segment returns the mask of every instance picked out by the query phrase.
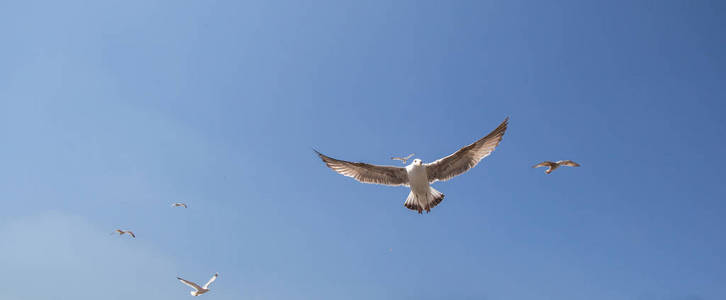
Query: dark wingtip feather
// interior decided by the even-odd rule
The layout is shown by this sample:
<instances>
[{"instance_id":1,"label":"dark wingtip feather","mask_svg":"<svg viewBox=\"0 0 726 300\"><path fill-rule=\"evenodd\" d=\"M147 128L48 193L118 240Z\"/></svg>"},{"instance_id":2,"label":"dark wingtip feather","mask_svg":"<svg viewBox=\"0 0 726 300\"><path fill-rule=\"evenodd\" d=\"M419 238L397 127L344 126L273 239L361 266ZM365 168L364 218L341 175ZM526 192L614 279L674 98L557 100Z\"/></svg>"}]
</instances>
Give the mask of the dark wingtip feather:
<instances>
[{"instance_id":1,"label":"dark wingtip feather","mask_svg":"<svg viewBox=\"0 0 726 300\"><path fill-rule=\"evenodd\" d=\"M324 161L325 161L326 156L317 150L317 149L314 148L312 149L318 157Z\"/></svg>"}]
</instances>

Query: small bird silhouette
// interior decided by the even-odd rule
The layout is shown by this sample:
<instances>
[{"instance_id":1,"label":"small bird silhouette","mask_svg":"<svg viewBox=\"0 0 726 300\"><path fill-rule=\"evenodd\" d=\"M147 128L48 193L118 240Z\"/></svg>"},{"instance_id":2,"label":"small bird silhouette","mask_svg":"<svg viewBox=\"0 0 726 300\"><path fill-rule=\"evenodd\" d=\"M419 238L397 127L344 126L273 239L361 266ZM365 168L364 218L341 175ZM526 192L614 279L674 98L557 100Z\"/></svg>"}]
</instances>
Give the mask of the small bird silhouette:
<instances>
[{"instance_id":1,"label":"small bird silhouette","mask_svg":"<svg viewBox=\"0 0 726 300\"><path fill-rule=\"evenodd\" d=\"M201 287L197 284L193 282L177 277L178 281L179 280L186 285L194 289L195 290L189 293L193 296L197 296L205 293L209 291L209 285L213 282L215 281L218 276L219 275L215 273L211 279L203 286Z\"/></svg>"},{"instance_id":2,"label":"small bird silhouette","mask_svg":"<svg viewBox=\"0 0 726 300\"><path fill-rule=\"evenodd\" d=\"M406 164L409 159L416 154L411 154L405 157L393 157L390 159L394 160L398 160L402 162L404 164Z\"/></svg>"},{"instance_id":3,"label":"small bird silhouette","mask_svg":"<svg viewBox=\"0 0 726 300\"><path fill-rule=\"evenodd\" d=\"M175 203L171 205L173 206L171 207L181 207L179 206L186 208L187 208L187 204L183 203Z\"/></svg>"},{"instance_id":4,"label":"small bird silhouette","mask_svg":"<svg viewBox=\"0 0 726 300\"><path fill-rule=\"evenodd\" d=\"M116 233L120 234L118 235L128 234L132 237L135 238L135 234L131 231L127 230L125 231L120 229L116 229L115 232Z\"/></svg>"},{"instance_id":5,"label":"small bird silhouette","mask_svg":"<svg viewBox=\"0 0 726 300\"><path fill-rule=\"evenodd\" d=\"M556 162L549 161L545 161L533 166L533 168L544 167L548 167L548 169L544 173L549 174L553 171L561 166L577 167L581 166L577 163L570 160L561 160Z\"/></svg>"}]
</instances>

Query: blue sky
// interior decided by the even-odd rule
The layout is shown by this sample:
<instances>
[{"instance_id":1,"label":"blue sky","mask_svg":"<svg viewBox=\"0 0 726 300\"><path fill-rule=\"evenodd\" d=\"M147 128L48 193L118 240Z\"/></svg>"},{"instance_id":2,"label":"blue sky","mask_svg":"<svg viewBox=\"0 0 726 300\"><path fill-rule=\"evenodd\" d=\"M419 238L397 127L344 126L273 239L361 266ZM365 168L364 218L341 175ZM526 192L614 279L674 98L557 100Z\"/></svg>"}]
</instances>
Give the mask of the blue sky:
<instances>
[{"instance_id":1,"label":"blue sky","mask_svg":"<svg viewBox=\"0 0 726 300\"><path fill-rule=\"evenodd\" d=\"M9 299L184 299L190 290L175 280L176 275L203 282L216 271L221 275L206 299L564 299L702 300L726 298L724 170L726 55L726 5L718 1L395 1L132 1L6 1L0 4L0 153L0 280ZM435 185L447 198L427 216L403 208L407 189L360 184L327 170L312 152L312 147L339 159L396 165L388 157L412 153L427 162L438 159L478 139L510 115L510 127L498 149L468 174ZM584 167L559 170L551 175L529 168L540 160L578 160ZM118 226L136 231L137 239L108 235ZM171 209L172 202L187 202L189 209Z\"/></svg>"}]
</instances>

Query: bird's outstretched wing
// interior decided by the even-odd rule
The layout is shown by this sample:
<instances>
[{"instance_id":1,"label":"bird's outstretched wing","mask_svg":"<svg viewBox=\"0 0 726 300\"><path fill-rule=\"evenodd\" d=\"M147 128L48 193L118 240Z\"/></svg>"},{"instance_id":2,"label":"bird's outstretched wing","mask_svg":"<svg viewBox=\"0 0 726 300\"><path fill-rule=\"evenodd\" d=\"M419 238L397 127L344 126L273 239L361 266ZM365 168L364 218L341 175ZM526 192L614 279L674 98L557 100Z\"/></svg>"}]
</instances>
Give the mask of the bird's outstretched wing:
<instances>
[{"instance_id":1,"label":"bird's outstretched wing","mask_svg":"<svg viewBox=\"0 0 726 300\"><path fill-rule=\"evenodd\" d=\"M416 154L413 153L409 155L404 158L406 160L408 160Z\"/></svg>"},{"instance_id":2,"label":"bird's outstretched wing","mask_svg":"<svg viewBox=\"0 0 726 300\"><path fill-rule=\"evenodd\" d=\"M208 289L209 285L213 282L215 281L218 276L218 275L216 272L210 279L203 287L204 289Z\"/></svg>"},{"instance_id":3,"label":"bird's outstretched wing","mask_svg":"<svg viewBox=\"0 0 726 300\"><path fill-rule=\"evenodd\" d=\"M201 290L201 286L200 288L196 283L183 279L179 277L176 278L186 285L196 290L197 291Z\"/></svg>"},{"instance_id":4,"label":"bird's outstretched wing","mask_svg":"<svg viewBox=\"0 0 726 300\"><path fill-rule=\"evenodd\" d=\"M551 167L554 163L550 161L544 161L532 167L532 168L545 167Z\"/></svg>"},{"instance_id":5,"label":"bird's outstretched wing","mask_svg":"<svg viewBox=\"0 0 726 300\"><path fill-rule=\"evenodd\" d=\"M134 238L135 238L135 234L131 231L126 231L126 233L127 233Z\"/></svg>"},{"instance_id":6,"label":"bird's outstretched wing","mask_svg":"<svg viewBox=\"0 0 726 300\"><path fill-rule=\"evenodd\" d=\"M429 182L432 183L436 181L444 181L450 179L467 171L475 166L485 157L491 154L500 142L507 128L509 118L507 117L499 126L487 135L479 140L463 148L448 156L431 163L425 164Z\"/></svg>"},{"instance_id":7,"label":"bird's outstretched wing","mask_svg":"<svg viewBox=\"0 0 726 300\"><path fill-rule=\"evenodd\" d=\"M581 166L579 164L573 161L569 160L561 160L556 163L562 166L577 167Z\"/></svg>"},{"instance_id":8,"label":"bird's outstretched wing","mask_svg":"<svg viewBox=\"0 0 726 300\"><path fill-rule=\"evenodd\" d=\"M395 186L408 185L408 176L406 171L404 168L389 166L380 166L357 162L351 162L335 159L327 156L315 150L318 155L328 167L340 174L346 176L353 178L360 182Z\"/></svg>"}]
</instances>

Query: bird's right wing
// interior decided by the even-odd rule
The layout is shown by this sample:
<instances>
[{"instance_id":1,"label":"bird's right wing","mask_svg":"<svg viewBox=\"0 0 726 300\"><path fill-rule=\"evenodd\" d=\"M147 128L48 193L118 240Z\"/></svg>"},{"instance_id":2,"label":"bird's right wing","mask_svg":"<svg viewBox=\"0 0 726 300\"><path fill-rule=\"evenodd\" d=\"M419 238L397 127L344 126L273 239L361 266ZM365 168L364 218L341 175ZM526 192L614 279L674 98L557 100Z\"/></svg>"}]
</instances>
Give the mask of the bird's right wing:
<instances>
[{"instance_id":1,"label":"bird's right wing","mask_svg":"<svg viewBox=\"0 0 726 300\"><path fill-rule=\"evenodd\" d=\"M134 233L130 231L126 231L126 233L127 233L134 238L135 238L135 234Z\"/></svg>"},{"instance_id":2,"label":"bird's right wing","mask_svg":"<svg viewBox=\"0 0 726 300\"><path fill-rule=\"evenodd\" d=\"M413 153L405 157L405 160L407 160L414 156L416 154Z\"/></svg>"},{"instance_id":3,"label":"bird's right wing","mask_svg":"<svg viewBox=\"0 0 726 300\"><path fill-rule=\"evenodd\" d=\"M179 277L176 278L186 285L198 291L201 290L201 287L196 284L196 283L183 279Z\"/></svg>"},{"instance_id":4,"label":"bird's right wing","mask_svg":"<svg viewBox=\"0 0 726 300\"><path fill-rule=\"evenodd\" d=\"M507 128L509 118L507 117L500 125L486 136L446 157L425 165L429 183L448 180L467 171L475 166L484 158L491 154L500 142Z\"/></svg>"},{"instance_id":5,"label":"bird's right wing","mask_svg":"<svg viewBox=\"0 0 726 300\"><path fill-rule=\"evenodd\" d=\"M387 185L393 186L408 185L408 177L407 172L404 168L389 166L380 166L357 162L351 162L335 159L327 156L317 151L315 151L327 166L339 174L353 178L360 182L367 183Z\"/></svg>"},{"instance_id":6,"label":"bird's right wing","mask_svg":"<svg viewBox=\"0 0 726 300\"><path fill-rule=\"evenodd\" d=\"M218 276L218 275L216 272L211 279L210 277L210 279L203 287L204 289L208 289L209 285L213 282L215 281Z\"/></svg>"},{"instance_id":7,"label":"bird's right wing","mask_svg":"<svg viewBox=\"0 0 726 300\"><path fill-rule=\"evenodd\" d=\"M562 161L558 161L557 163L564 166L574 167L578 167L581 166L577 163L571 160L564 160Z\"/></svg>"},{"instance_id":8,"label":"bird's right wing","mask_svg":"<svg viewBox=\"0 0 726 300\"><path fill-rule=\"evenodd\" d=\"M553 165L554 163L550 161L546 161L542 162L534 166L533 167L533 168L544 167L549 167Z\"/></svg>"}]
</instances>

